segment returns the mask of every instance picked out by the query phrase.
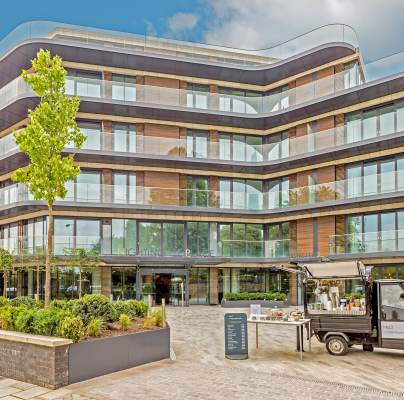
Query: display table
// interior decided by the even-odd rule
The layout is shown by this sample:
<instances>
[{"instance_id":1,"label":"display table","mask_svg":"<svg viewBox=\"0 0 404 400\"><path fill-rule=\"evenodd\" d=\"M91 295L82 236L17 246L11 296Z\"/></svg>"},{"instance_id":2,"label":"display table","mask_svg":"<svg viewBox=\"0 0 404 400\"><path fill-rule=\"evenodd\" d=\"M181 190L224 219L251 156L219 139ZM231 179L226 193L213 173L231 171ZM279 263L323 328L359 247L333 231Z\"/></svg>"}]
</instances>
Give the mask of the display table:
<instances>
[{"instance_id":1,"label":"display table","mask_svg":"<svg viewBox=\"0 0 404 400\"><path fill-rule=\"evenodd\" d=\"M300 353L300 359L303 360L303 327L307 326L309 334L309 351L311 351L311 319L302 319L295 321L271 320L263 320L247 318L247 323L255 324L256 334L256 348L258 348L258 334L259 330L258 325L275 325L292 326L298 329L297 341L297 345Z\"/></svg>"}]
</instances>

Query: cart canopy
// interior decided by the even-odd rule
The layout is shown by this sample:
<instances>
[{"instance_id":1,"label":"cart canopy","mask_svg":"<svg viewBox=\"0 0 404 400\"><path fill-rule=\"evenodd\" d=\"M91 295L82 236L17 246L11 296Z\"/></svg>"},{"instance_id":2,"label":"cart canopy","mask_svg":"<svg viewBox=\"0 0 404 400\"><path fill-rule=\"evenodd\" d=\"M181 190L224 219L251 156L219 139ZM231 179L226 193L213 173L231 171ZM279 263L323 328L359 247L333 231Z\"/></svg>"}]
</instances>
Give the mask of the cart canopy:
<instances>
[{"instance_id":1,"label":"cart canopy","mask_svg":"<svg viewBox=\"0 0 404 400\"><path fill-rule=\"evenodd\" d=\"M311 263L301 265L309 278L320 279L324 279L363 278L365 275L365 270L364 266L361 262L353 261L342 261L340 262L333 262Z\"/></svg>"}]
</instances>

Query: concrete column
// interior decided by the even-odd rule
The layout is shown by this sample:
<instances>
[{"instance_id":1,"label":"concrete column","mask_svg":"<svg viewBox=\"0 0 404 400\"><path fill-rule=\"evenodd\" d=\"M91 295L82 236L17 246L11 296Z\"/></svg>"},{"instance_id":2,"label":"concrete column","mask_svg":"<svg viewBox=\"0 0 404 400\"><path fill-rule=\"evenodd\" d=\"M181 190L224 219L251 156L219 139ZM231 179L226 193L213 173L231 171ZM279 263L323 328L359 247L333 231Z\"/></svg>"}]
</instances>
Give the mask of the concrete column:
<instances>
[{"instance_id":1,"label":"concrete column","mask_svg":"<svg viewBox=\"0 0 404 400\"><path fill-rule=\"evenodd\" d=\"M211 267L213 268L209 268L209 299L210 299L209 303L212 305L217 305L218 303L218 268L216 267Z\"/></svg>"},{"instance_id":2,"label":"concrete column","mask_svg":"<svg viewBox=\"0 0 404 400\"><path fill-rule=\"evenodd\" d=\"M101 293L109 298L111 297L112 291L112 267L108 266L101 266Z\"/></svg>"}]
</instances>

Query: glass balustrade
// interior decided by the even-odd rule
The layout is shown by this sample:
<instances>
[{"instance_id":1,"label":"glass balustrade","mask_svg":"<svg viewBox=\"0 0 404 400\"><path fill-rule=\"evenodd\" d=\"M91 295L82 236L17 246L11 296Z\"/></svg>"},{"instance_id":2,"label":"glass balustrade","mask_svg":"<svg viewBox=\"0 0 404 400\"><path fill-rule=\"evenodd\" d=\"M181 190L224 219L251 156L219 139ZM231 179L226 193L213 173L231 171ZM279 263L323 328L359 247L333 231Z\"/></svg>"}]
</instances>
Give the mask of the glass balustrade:
<instances>
[{"instance_id":1,"label":"glass balustrade","mask_svg":"<svg viewBox=\"0 0 404 400\"><path fill-rule=\"evenodd\" d=\"M290 239L284 239L280 240L226 240L218 241L214 248L210 252L210 257L251 258L283 258L289 256ZM116 255L111 246L111 238L103 238L99 236L61 236L55 235L53 239L53 252L56 257L74 257L74 249L79 248L85 249L99 255ZM12 254L22 257L23 261L35 262L35 260L42 260L46 257L47 236L20 236L6 239L0 239L0 247L9 250ZM159 249L150 254L141 249L140 243L135 243L131 246L131 251L125 255L134 256L154 256L158 255L171 256L184 256L189 257L186 250L172 254L167 253L161 254ZM205 253L200 256L207 257ZM197 257L200 255L196 254L193 256Z\"/></svg>"},{"instance_id":2,"label":"glass balustrade","mask_svg":"<svg viewBox=\"0 0 404 400\"><path fill-rule=\"evenodd\" d=\"M94 45L108 49L112 48L116 50L133 51L182 57L199 61L216 62L250 66L266 64L293 56L297 54L328 43L347 43L354 48L358 48L358 41L355 30L346 24L331 24L325 25L283 42L257 49L246 49L221 46L216 44L185 42L177 39L161 38L150 36L81 26L48 21L31 21L19 25L0 41L0 56L24 41L35 39L52 39L65 43Z\"/></svg>"},{"instance_id":3,"label":"glass balustrade","mask_svg":"<svg viewBox=\"0 0 404 400\"><path fill-rule=\"evenodd\" d=\"M174 206L179 207L235 209L240 210L258 211L273 210L289 207L300 206L360 198L404 192L404 171L394 171L385 173L365 176L283 190L273 190L262 192L247 186L244 191L189 189L120 185L109 185L94 183L70 183L66 184L67 196L59 202L76 202L113 204ZM34 201L33 197L23 184L14 184L0 189L0 206L6 206L26 201Z\"/></svg>"},{"instance_id":4,"label":"glass balustrade","mask_svg":"<svg viewBox=\"0 0 404 400\"><path fill-rule=\"evenodd\" d=\"M387 252L404 251L404 230L390 230L388 231L378 231L372 232L337 235L330 236L330 254L338 255L339 254L375 253L382 252Z\"/></svg>"}]
</instances>

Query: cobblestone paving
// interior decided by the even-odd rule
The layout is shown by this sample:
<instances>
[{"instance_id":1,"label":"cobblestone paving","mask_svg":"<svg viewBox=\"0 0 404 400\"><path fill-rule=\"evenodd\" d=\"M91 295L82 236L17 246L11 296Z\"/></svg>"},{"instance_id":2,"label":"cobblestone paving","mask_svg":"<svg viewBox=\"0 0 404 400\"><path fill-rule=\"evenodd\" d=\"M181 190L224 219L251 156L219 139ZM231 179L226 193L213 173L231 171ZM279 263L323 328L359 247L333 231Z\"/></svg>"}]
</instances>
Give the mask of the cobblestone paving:
<instances>
[{"instance_id":1,"label":"cobblestone paving","mask_svg":"<svg viewBox=\"0 0 404 400\"><path fill-rule=\"evenodd\" d=\"M254 398L286 400L291 399L333 399L337 400L395 398L404 400L404 352L377 350L373 353L365 353L359 348L353 348L346 357L333 357L327 354L323 345L315 341L312 353L305 352L303 363L295 352L295 329L288 327L262 327L260 331L260 348L255 350L255 332L253 326L249 326L249 335L250 359L241 361L232 361L224 358L224 344L223 321L224 312L230 312L219 307L194 306L187 308L172 308L168 310L168 316L172 329L172 342L176 357L176 361L165 361L142 367L129 370L70 386L71 394L79 399L171 399L249 399Z\"/></svg>"},{"instance_id":2,"label":"cobblestone paving","mask_svg":"<svg viewBox=\"0 0 404 400\"><path fill-rule=\"evenodd\" d=\"M295 329L290 327L267 326L260 328L260 348L255 350L255 331L253 326L249 326L249 360L233 361L224 358L224 344L223 317L226 312L247 310L225 310L219 307L194 306L187 308L169 308L168 317L172 330L172 343L176 360L168 360L94 379L54 391L10 379L0 379L0 400L104 400L149 399L153 400L168 399L184 400L189 399L217 400L228 399L275 399L279 400L300 399L342 400L359 399L404 399L404 352L377 350L373 353L365 353L359 348L352 348L346 357L333 357L327 354L323 345L314 340L312 352L306 352L302 362L295 350Z\"/></svg>"}]
</instances>

